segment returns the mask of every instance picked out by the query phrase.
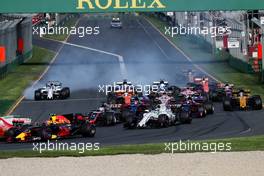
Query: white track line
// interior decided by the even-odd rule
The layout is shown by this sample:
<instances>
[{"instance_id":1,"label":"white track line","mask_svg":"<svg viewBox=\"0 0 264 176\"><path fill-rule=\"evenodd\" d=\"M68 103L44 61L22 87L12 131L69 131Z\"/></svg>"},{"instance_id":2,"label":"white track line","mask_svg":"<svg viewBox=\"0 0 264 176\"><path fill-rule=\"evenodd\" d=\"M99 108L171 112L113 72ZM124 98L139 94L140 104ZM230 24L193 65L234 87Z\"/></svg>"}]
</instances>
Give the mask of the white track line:
<instances>
[{"instance_id":1,"label":"white track line","mask_svg":"<svg viewBox=\"0 0 264 176\"><path fill-rule=\"evenodd\" d=\"M117 57L119 62L121 74L124 79L127 78L127 71L124 60L123 56L113 53L102 50L97 49L81 45L71 43L67 42L60 42L63 43L65 45L73 46L75 47L84 49L97 52L112 56Z\"/></svg>"},{"instance_id":2,"label":"white track line","mask_svg":"<svg viewBox=\"0 0 264 176\"><path fill-rule=\"evenodd\" d=\"M124 79L128 78L127 77L127 71L123 56L119 55L115 53L108 52L106 51L93 48L85 46L72 43L65 41L58 41L53 39L45 38L45 40L50 40L58 43L62 43L63 45L67 45L79 48L88 50L101 53L104 54L116 57L118 58L118 60L120 67L121 74Z\"/></svg>"},{"instance_id":3,"label":"white track line","mask_svg":"<svg viewBox=\"0 0 264 176\"><path fill-rule=\"evenodd\" d=\"M214 80L218 82L220 82L220 80L219 80L215 77L207 72L198 65L193 63L192 59L187 55L186 55L184 51L182 50L177 46L162 33L153 23L144 17L143 17L150 25L164 37L172 46L176 49L184 56L185 56L186 59L193 64L193 66L199 70L203 73L207 75Z\"/></svg>"}]
</instances>

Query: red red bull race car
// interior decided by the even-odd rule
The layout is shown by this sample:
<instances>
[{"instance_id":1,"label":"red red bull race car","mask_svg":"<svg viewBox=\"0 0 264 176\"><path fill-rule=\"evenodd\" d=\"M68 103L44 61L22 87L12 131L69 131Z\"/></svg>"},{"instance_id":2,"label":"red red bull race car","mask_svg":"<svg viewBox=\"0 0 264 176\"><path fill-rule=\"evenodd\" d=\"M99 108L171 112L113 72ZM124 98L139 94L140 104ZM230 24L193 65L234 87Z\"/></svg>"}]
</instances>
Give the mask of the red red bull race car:
<instances>
[{"instance_id":1,"label":"red red bull race car","mask_svg":"<svg viewBox=\"0 0 264 176\"><path fill-rule=\"evenodd\" d=\"M95 125L91 124L87 119L87 117L80 114L68 114L64 115L52 115L48 121L41 125L32 125L14 126L10 128L6 131L4 136L5 136L7 142L26 142L41 141L45 141L54 139L58 139L72 137L74 136L93 137L95 136L96 130Z\"/></svg>"}]
</instances>

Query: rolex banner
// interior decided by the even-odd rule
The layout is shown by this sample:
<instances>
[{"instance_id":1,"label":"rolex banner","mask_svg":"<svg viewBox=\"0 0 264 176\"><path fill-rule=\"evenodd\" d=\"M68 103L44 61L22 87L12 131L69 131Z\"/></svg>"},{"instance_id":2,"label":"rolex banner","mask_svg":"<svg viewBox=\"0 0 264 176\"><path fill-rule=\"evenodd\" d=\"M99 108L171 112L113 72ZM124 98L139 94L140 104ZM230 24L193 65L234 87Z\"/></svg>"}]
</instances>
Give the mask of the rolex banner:
<instances>
[{"instance_id":1,"label":"rolex banner","mask_svg":"<svg viewBox=\"0 0 264 176\"><path fill-rule=\"evenodd\" d=\"M201 0L1 0L0 5L0 13L18 13L45 12L106 12L122 12L163 11L186 11L209 10L245 10L264 9L264 1L262 0Z\"/></svg>"}]
</instances>

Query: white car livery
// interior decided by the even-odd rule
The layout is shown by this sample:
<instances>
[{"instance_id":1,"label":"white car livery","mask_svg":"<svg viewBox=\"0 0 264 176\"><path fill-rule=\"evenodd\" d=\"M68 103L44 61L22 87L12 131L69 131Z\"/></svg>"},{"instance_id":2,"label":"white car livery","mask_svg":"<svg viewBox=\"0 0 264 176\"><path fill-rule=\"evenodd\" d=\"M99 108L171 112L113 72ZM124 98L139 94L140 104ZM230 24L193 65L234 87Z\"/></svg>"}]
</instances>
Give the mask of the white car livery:
<instances>
[{"instance_id":1,"label":"white car livery","mask_svg":"<svg viewBox=\"0 0 264 176\"><path fill-rule=\"evenodd\" d=\"M145 113L144 112L143 117L141 120L138 124L137 127L142 128L147 127L147 125L149 122L154 124L154 123L162 127L164 127L174 123L176 123L177 118L175 114L172 112L170 108L169 108L164 104L160 104L159 107L154 110L150 111L151 112Z\"/></svg>"},{"instance_id":2,"label":"white car livery","mask_svg":"<svg viewBox=\"0 0 264 176\"><path fill-rule=\"evenodd\" d=\"M35 100L48 100L61 99L65 99L69 97L70 95L70 89L67 87L62 87L62 83L61 83L57 81L49 81L45 86L35 91Z\"/></svg>"}]
</instances>

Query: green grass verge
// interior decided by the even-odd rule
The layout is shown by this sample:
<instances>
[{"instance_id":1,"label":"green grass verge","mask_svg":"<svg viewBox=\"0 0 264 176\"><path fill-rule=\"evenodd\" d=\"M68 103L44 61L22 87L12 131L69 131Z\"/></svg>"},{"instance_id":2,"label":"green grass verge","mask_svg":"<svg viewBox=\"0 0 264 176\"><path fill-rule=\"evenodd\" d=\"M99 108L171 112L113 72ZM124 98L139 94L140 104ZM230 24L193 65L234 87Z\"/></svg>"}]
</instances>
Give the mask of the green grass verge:
<instances>
[{"instance_id":1,"label":"green grass verge","mask_svg":"<svg viewBox=\"0 0 264 176\"><path fill-rule=\"evenodd\" d=\"M262 99L264 99L264 84L260 83L257 75L244 73L240 72L229 65L227 61L218 58L214 56L208 51L202 49L202 46L190 40L186 37L179 35L173 38L168 36L166 37L177 45L181 49L198 65L218 79L223 82L227 82L235 84L237 87L241 87L249 89L255 94L261 95ZM143 16L146 18L153 24L163 33L165 33L165 26L169 26L167 23L153 16Z\"/></svg>"},{"instance_id":2,"label":"green grass verge","mask_svg":"<svg viewBox=\"0 0 264 176\"><path fill-rule=\"evenodd\" d=\"M48 35L48 34L43 37L45 38L51 39L53 40L62 41L66 40L66 39L68 36L68 34L60 34ZM67 27L70 31L71 27L74 27L78 19L78 17L76 16L74 16L68 20L62 25L59 26L63 27Z\"/></svg>"},{"instance_id":3,"label":"green grass verge","mask_svg":"<svg viewBox=\"0 0 264 176\"><path fill-rule=\"evenodd\" d=\"M2 159L16 157L56 157L67 156L72 157L95 156L113 155L130 154L152 154L171 153L171 151L165 150L165 143L160 143L158 144L150 144L130 145L126 145L106 147L100 148L100 150L94 151L84 151L84 153L80 153L77 151L42 151L42 153L36 151L28 150L6 151L0 151L0 158ZM203 143L212 144L217 143L217 144L221 143L225 144L230 142L232 147L231 152L246 151L264 151L264 136L256 136L254 137L247 137L235 138L215 140L199 141L191 141L197 143ZM184 153L205 152L209 152L211 151L191 150L189 151L174 151L174 153Z\"/></svg>"},{"instance_id":4,"label":"green grass verge","mask_svg":"<svg viewBox=\"0 0 264 176\"><path fill-rule=\"evenodd\" d=\"M10 71L6 77L0 80L0 98L1 96L0 105L0 115L4 115L23 93L23 92L34 80L38 79L38 78L52 59L54 57L54 53L51 52L45 49L33 46L33 54L32 58L27 61L27 62L21 65L17 66L12 70Z\"/></svg>"}]
</instances>

